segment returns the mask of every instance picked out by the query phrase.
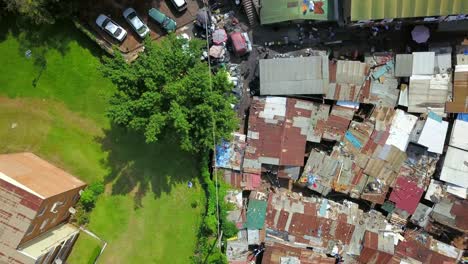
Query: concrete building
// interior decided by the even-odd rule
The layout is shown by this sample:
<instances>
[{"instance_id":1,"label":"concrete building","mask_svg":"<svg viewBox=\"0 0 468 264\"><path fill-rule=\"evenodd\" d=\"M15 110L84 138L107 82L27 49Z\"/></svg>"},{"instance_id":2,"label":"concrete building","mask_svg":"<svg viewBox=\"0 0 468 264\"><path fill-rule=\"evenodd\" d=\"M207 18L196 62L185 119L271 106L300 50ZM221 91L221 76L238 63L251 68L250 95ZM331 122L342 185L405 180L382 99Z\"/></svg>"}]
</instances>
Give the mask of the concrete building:
<instances>
[{"instance_id":1,"label":"concrete building","mask_svg":"<svg viewBox=\"0 0 468 264\"><path fill-rule=\"evenodd\" d=\"M79 230L74 226L67 223L71 213L75 213L73 207L79 199L80 191L85 188L86 184L73 176L31 153L0 154L0 263L10 263L37 264L52 263L57 264L65 262L78 236Z\"/></svg>"}]
</instances>

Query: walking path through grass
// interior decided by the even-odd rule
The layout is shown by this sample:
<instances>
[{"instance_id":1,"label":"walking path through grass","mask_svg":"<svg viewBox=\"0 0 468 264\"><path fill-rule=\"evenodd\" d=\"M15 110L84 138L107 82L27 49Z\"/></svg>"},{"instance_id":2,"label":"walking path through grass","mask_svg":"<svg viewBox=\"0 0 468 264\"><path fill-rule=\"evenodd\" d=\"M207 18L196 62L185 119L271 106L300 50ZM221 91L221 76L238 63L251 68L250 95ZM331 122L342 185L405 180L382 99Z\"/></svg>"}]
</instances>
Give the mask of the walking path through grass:
<instances>
[{"instance_id":1,"label":"walking path through grass","mask_svg":"<svg viewBox=\"0 0 468 264\"><path fill-rule=\"evenodd\" d=\"M110 82L102 77L98 70L101 53L84 35L74 29L72 23L61 22L56 26L20 31L15 27L6 27L17 23L10 19L4 19L0 24L0 64L3 68L0 72L0 153L24 151L34 152L88 182L106 180L106 192L98 201L90 217L91 221L88 228L108 242L108 246L99 263L188 263L195 247L196 235L201 219L204 202L204 193L197 180L198 170L195 158L179 150L176 143L169 139L156 145L147 145L137 136L111 127L105 115L107 101L115 88ZM74 264L89 263L89 255L94 253L96 245L79 240L68 262ZM186 184L191 179L195 184L190 190ZM31 57L24 56L27 50L31 50Z\"/></svg>"}]
</instances>

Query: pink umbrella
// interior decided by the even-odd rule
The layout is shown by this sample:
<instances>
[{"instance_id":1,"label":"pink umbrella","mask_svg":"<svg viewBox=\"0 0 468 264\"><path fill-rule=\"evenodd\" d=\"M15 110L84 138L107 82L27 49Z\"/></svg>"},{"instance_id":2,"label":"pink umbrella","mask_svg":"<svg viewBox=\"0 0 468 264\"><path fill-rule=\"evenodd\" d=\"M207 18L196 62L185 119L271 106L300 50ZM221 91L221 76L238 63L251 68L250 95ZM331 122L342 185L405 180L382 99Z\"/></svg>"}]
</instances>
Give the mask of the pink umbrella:
<instances>
[{"instance_id":1,"label":"pink umbrella","mask_svg":"<svg viewBox=\"0 0 468 264\"><path fill-rule=\"evenodd\" d=\"M217 45L219 45L226 41L227 39L227 34L225 30L223 29L218 29L214 31L212 35L213 43Z\"/></svg>"},{"instance_id":2,"label":"pink umbrella","mask_svg":"<svg viewBox=\"0 0 468 264\"><path fill-rule=\"evenodd\" d=\"M429 39L430 35L429 29L427 27L420 25L419 25L415 27L414 28L411 33L412 34L412 38L415 42L420 43L425 43Z\"/></svg>"}]
</instances>

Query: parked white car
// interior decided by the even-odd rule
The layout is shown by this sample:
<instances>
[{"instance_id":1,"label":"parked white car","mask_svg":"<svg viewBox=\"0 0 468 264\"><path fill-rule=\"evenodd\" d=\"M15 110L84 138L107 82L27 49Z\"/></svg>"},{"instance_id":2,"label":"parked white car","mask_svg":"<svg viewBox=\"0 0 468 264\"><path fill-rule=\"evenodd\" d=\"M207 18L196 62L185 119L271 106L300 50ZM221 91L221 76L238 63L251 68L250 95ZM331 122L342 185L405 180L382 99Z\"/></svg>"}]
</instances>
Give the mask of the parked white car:
<instances>
[{"instance_id":1,"label":"parked white car","mask_svg":"<svg viewBox=\"0 0 468 264\"><path fill-rule=\"evenodd\" d=\"M115 22L108 17L102 14L100 14L96 20L96 24L102 29L112 36L113 37L120 42L124 40L127 35L127 33L125 29L124 29Z\"/></svg>"},{"instance_id":2,"label":"parked white car","mask_svg":"<svg viewBox=\"0 0 468 264\"><path fill-rule=\"evenodd\" d=\"M150 32L149 29L146 24L145 25L133 8L128 8L123 12L123 16L139 36L139 37L143 38Z\"/></svg>"},{"instance_id":3,"label":"parked white car","mask_svg":"<svg viewBox=\"0 0 468 264\"><path fill-rule=\"evenodd\" d=\"M187 2L184 0L171 0L172 3L177 10L177 11L181 12L185 10L186 8L187 10Z\"/></svg>"}]
</instances>

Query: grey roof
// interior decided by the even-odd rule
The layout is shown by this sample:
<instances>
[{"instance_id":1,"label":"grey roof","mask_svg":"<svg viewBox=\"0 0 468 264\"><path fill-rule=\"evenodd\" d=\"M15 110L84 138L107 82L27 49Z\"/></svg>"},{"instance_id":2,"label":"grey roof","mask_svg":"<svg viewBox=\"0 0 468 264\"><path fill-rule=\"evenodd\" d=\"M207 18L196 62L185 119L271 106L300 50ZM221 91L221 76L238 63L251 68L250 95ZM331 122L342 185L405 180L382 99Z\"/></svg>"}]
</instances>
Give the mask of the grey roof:
<instances>
[{"instance_id":1,"label":"grey roof","mask_svg":"<svg viewBox=\"0 0 468 264\"><path fill-rule=\"evenodd\" d=\"M435 67L438 69L438 73L446 73L451 72L452 67L451 54L440 54L436 55L435 63Z\"/></svg>"},{"instance_id":2,"label":"grey roof","mask_svg":"<svg viewBox=\"0 0 468 264\"><path fill-rule=\"evenodd\" d=\"M413 59L413 55L411 54L397 54L396 57L395 76L398 77L409 77L412 75Z\"/></svg>"},{"instance_id":3,"label":"grey roof","mask_svg":"<svg viewBox=\"0 0 468 264\"><path fill-rule=\"evenodd\" d=\"M328 63L328 58L325 56L311 56L309 57L286 58L274 59L263 59L259 61L260 75L260 95L281 95L304 94L325 94L329 82Z\"/></svg>"},{"instance_id":4,"label":"grey roof","mask_svg":"<svg viewBox=\"0 0 468 264\"><path fill-rule=\"evenodd\" d=\"M412 74L415 75L419 75L421 74L426 75L430 75L434 74L435 66L435 53L433 52L414 52L413 55L413 61Z\"/></svg>"}]
</instances>

